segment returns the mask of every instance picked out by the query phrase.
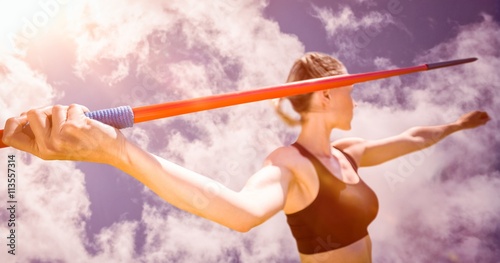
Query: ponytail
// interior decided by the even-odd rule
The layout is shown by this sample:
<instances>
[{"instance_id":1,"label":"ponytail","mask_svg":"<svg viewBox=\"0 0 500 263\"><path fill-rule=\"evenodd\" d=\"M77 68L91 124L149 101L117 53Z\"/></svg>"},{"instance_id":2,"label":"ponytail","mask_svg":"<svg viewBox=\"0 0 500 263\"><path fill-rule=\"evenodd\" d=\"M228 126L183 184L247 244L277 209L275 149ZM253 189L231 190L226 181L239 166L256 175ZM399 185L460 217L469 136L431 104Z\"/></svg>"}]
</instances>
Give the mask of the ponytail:
<instances>
[{"instance_id":1,"label":"ponytail","mask_svg":"<svg viewBox=\"0 0 500 263\"><path fill-rule=\"evenodd\" d=\"M301 124L303 122L299 119L297 119L292 117L283 111L282 104L282 103L284 100L284 98L277 98L279 99L275 99L272 101L274 105L275 110L278 115L287 125L292 126L297 126Z\"/></svg>"}]
</instances>

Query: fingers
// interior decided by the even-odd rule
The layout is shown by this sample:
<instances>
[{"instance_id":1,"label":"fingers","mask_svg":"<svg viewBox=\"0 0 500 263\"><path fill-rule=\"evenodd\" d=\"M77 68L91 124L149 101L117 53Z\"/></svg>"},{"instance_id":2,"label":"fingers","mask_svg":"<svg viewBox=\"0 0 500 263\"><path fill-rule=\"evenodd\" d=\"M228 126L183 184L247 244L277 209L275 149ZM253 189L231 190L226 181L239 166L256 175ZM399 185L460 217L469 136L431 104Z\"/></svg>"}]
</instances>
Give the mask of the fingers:
<instances>
[{"instance_id":1,"label":"fingers","mask_svg":"<svg viewBox=\"0 0 500 263\"><path fill-rule=\"evenodd\" d=\"M65 122L65 125L63 126L61 131L64 135L71 134L77 130L83 127L87 124L89 119L84 113L84 112L89 110L87 108L80 105L74 104L73 104L68 107L67 108L67 118Z\"/></svg>"},{"instance_id":2,"label":"fingers","mask_svg":"<svg viewBox=\"0 0 500 263\"><path fill-rule=\"evenodd\" d=\"M68 116L68 120L79 120L86 117L84 114L84 113L90 111L85 107L77 104L73 104L69 106L67 110Z\"/></svg>"},{"instance_id":3,"label":"fingers","mask_svg":"<svg viewBox=\"0 0 500 263\"><path fill-rule=\"evenodd\" d=\"M482 114L482 118L486 120L487 121L491 120L491 119L487 112L482 112L483 116Z\"/></svg>"},{"instance_id":4,"label":"fingers","mask_svg":"<svg viewBox=\"0 0 500 263\"><path fill-rule=\"evenodd\" d=\"M33 133L36 138L45 138L50 136L51 129L52 125L51 120L52 112L51 107L45 107L47 108L35 109L28 111L26 115L30 126ZM44 140L37 140L38 147L44 147Z\"/></svg>"},{"instance_id":5,"label":"fingers","mask_svg":"<svg viewBox=\"0 0 500 263\"><path fill-rule=\"evenodd\" d=\"M459 124L460 122L462 124L460 125L466 129L473 128L475 128L479 126L484 125L489 121L491 120L491 119L487 112L481 111L473 111L463 115L459 120Z\"/></svg>"},{"instance_id":6,"label":"fingers","mask_svg":"<svg viewBox=\"0 0 500 263\"><path fill-rule=\"evenodd\" d=\"M52 150L58 152L64 144L69 142L69 140L75 136L74 132L85 125L84 119L87 118L84 114L85 107L75 104L69 106L65 106L57 105L52 108L52 132L47 146Z\"/></svg>"},{"instance_id":7,"label":"fingers","mask_svg":"<svg viewBox=\"0 0 500 263\"><path fill-rule=\"evenodd\" d=\"M482 118L483 122L483 124L485 124L491 120L490 116L486 113L488 112L483 112Z\"/></svg>"},{"instance_id":8,"label":"fingers","mask_svg":"<svg viewBox=\"0 0 500 263\"><path fill-rule=\"evenodd\" d=\"M82 118L87 118L83 113L89 110L85 107L76 104L68 107L59 105L37 109L33 109L22 113L19 117L11 118L7 121L4 130L2 141L7 145L38 155L44 152L50 151L52 147L52 143L56 143L60 138L61 130L70 119L73 124L81 123Z\"/></svg>"},{"instance_id":9,"label":"fingers","mask_svg":"<svg viewBox=\"0 0 500 263\"><path fill-rule=\"evenodd\" d=\"M487 112L481 111L477 111L473 113L476 115L477 120L481 122L483 124L484 124L490 120L491 119L488 114Z\"/></svg>"},{"instance_id":10,"label":"fingers","mask_svg":"<svg viewBox=\"0 0 500 263\"><path fill-rule=\"evenodd\" d=\"M52 129L51 134L59 134L62 126L66 121L67 119L67 113L68 107L66 106L57 105L52 108Z\"/></svg>"},{"instance_id":11,"label":"fingers","mask_svg":"<svg viewBox=\"0 0 500 263\"><path fill-rule=\"evenodd\" d=\"M77 105L82 108L84 113L89 112L91 111L86 107L82 105Z\"/></svg>"},{"instance_id":12,"label":"fingers","mask_svg":"<svg viewBox=\"0 0 500 263\"><path fill-rule=\"evenodd\" d=\"M24 126L28 125L28 121L27 114L21 116L8 119L5 125L3 136L2 140L4 144L14 147L21 150L33 153L34 149L35 142L33 137L28 135L24 131Z\"/></svg>"}]
</instances>

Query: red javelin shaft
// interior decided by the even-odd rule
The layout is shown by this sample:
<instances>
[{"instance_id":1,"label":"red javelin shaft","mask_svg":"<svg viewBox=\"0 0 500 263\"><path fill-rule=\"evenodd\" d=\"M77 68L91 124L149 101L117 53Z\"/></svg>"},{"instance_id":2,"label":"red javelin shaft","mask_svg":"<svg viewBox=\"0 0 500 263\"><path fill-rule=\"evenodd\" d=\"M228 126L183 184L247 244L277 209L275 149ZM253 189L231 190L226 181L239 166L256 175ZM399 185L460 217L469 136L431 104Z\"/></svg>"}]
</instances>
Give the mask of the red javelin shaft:
<instances>
[{"instance_id":1,"label":"red javelin shaft","mask_svg":"<svg viewBox=\"0 0 500 263\"><path fill-rule=\"evenodd\" d=\"M134 123L138 123L152 120L206 110L246 103L307 93L322 90L341 87L363 82L380 79L422 71L472 62L478 59L476 58L465 59L429 64L425 64L411 67L374 72L335 76L277 85L255 90L244 91L210 96L186 100L165 103L134 108Z\"/></svg>"},{"instance_id":2,"label":"red javelin shaft","mask_svg":"<svg viewBox=\"0 0 500 263\"><path fill-rule=\"evenodd\" d=\"M138 123L168 117L201 111L258 101L284 97L307 93L322 90L352 85L358 83L429 70L472 62L477 60L477 58L462 59L436 63L426 64L411 67L380 71L328 77L288 83L279 85L266 87L261 89L236 92L178 101L146 106L138 107L132 109L134 117L133 123ZM7 146L0 142L0 148ZM3 130L0 130L0 139L3 134Z\"/></svg>"}]
</instances>

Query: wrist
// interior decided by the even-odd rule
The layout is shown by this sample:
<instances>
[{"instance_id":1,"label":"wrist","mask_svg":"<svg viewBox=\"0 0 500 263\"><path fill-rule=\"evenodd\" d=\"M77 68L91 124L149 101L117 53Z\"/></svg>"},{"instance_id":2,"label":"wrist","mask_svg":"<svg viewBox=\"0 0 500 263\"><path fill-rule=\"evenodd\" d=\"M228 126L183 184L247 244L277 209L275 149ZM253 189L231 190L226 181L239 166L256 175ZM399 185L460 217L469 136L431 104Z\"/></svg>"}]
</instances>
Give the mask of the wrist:
<instances>
[{"instance_id":1,"label":"wrist","mask_svg":"<svg viewBox=\"0 0 500 263\"><path fill-rule=\"evenodd\" d=\"M463 128L464 130L464 127L462 123L458 121L454 121L456 122L451 123L448 125L449 127L450 132L448 133L451 133L462 130Z\"/></svg>"},{"instance_id":2,"label":"wrist","mask_svg":"<svg viewBox=\"0 0 500 263\"><path fill-rule=\"evenodd\" d=\"M106 152L106 157L104 161L105 163L118 168L123 167L130 164L129 152L129 148L131 147L130 143L124 136L120 134L113 143L111 147L107 147Z\"/></svg>"},{"instance_id":3,"label":"wrist","mask_svg":"<svg viewBox=\"0 0 500 263\"><path fill-rule=\"evenodd\" d=\"M92 159L88 161L106 164L113 166L120 165L128 161L127 152L127 145L129 143L125 136L117 129L110 126L94 120L89 119L90 131L91 129L90 135L93 139L94 144L91 151L95 153L91 155Z\"/></svg>"},{"instance_id":4,"label":"wrist","mask_svg":"<svg viewBox=\"0 0 500 263\"><path fill-rule=\"evenodd\" d=\"M130 175L137 174L138 168L140 172L140 167L146 163L148 163L147 159L151 157L150 154L145 151L132 142L128 141L124 137L123 140L116 149L115 153L112 156L107 163L108 164Z\"/></svg>"}]
</instances>

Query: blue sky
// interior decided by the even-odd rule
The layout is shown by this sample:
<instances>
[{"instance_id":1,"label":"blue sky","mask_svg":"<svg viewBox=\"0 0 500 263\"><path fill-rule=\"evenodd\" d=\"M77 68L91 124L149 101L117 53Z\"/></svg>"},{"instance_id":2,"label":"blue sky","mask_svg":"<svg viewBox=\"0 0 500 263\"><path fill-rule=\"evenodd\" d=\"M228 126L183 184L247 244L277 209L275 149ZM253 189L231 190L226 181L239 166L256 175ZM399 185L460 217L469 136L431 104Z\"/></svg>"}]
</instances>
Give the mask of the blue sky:
<instances>
[{"instance_id":1,"label":"blue sky","mask_svg":"<svg viewBox=\"0 0 500 263\"><path fill-rule=\"evenodd\" d=\"M488 111L493 119L485 127L455 134L434 147L379 166L360 170L360 175L377 193L381 206L379 214L370 227L375 262L404 262L411 256L413 262L493 262L500 257L498 220L500 205L490 201L498 199L500 183L499 122L494 118L500 111L498 91L500 59L500 3L496 1L421 1L399 0L377 1L255 1L251 0L208 2L194 1L80 1L76 3L48 0L0 4L0 123L30 108L56 104L80 103L94 110L122 105L138 106L261 87L283 82L293 61L307 51L320 51L342 59L351 74L466 57L479 57L478 61L467 65L357 85L353 95L358 104L351 132L333 132L332 139L351 136L375 139L394 135L416 125L433 125L455 121L461 114L477 109ZM91 262L299 262L294 242L282 213L244 235L183 212L164 202L134 179L109 166L74 162L47 162L12 149L0 149L0 163L6 163L7 154L17 154L19 167L19 254L14 258L20 262L72 262L76 258ZM281 123L267 101L139 124L123 131L129 139L151 152L213 178L235 190L239 189L274 148L293 142L298 131ZM0 204L6 204L6 186L0 183ZM0 262L14 262L4 249L0 254ZM196 202L210 201L210 194L207 189ZM5 222L8 214L1 209L0 221ZM7 233L6 224L0 224L0 233Z\"/></svg>"}]
</instances>

